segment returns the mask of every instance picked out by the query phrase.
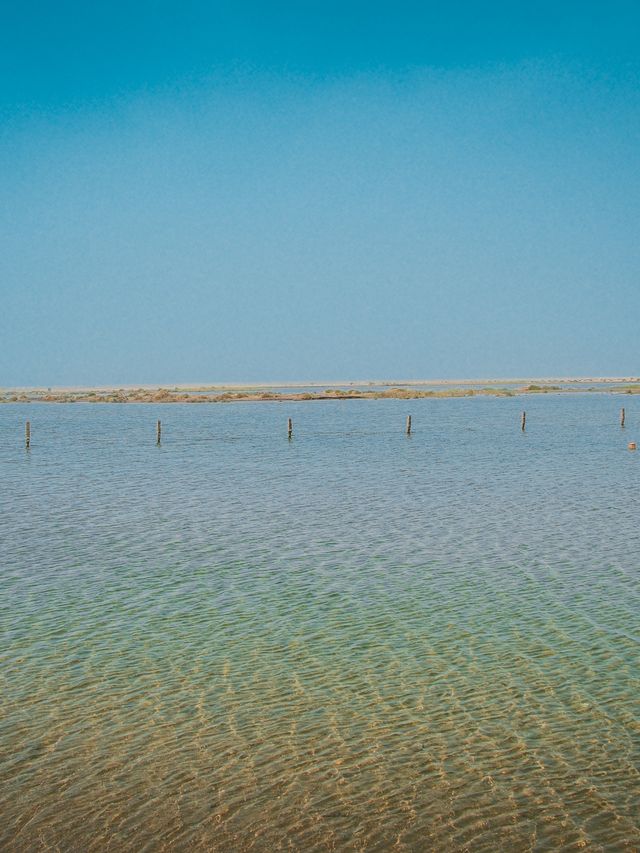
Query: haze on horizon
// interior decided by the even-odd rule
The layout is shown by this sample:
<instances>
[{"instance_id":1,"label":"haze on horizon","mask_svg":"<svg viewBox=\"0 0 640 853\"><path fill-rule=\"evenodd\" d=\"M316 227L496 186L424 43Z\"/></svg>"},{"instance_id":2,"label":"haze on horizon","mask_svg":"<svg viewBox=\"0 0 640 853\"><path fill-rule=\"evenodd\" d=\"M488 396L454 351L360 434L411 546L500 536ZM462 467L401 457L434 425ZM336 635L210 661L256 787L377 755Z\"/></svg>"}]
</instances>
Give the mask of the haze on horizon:
<instances>
[{"instance_id":1,"label":"haze on horizon","mask_svg":"<svg viewBox=\"0 0 640 853\"><path fill-rule=\"evenodd\" d=\"M0 59L4 84L0 97L0 320L1 386L125 385L212 382L262 382L349 377L497 377L628 376L638 374L640 171L640 9L632 2L540 4L523 10L507 3L310 4L144 3L97 8L71 1L5 9Z\"/></svg>"}]
</instances>

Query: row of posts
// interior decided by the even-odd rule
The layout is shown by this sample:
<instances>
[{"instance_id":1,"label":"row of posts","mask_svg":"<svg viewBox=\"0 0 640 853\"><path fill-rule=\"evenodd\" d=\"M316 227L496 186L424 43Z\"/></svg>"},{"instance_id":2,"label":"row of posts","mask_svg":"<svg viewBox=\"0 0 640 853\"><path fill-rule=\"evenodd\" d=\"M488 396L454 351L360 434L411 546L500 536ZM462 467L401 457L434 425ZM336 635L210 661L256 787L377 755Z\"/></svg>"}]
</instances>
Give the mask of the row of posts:
<instances>
[{"instance_id":1,"label":"row of posts","mask_svg":"<svg viewBox=\"0 0 640 853\"><path fill-rule=\"evenodd\" d=\"M30 449L31 435L31 428L30 421L26 421L25 430L25 444L27 449ZM156 441L158 447L161 443L162 429L161 420L157 420ZM287 421L287 432L289 441L293 438L293 419L289 417ZM412 429L412 416L408 415L406 421L406 435L410 436ZM620 411L620 424L621 428L625 428L625 419L626 415L624 406ZM526 410L521 413L521 429L523 433L526 429ZM636 450L636 442L630 442L628 448L632 450Z\"/></svg>"}]
</instances>

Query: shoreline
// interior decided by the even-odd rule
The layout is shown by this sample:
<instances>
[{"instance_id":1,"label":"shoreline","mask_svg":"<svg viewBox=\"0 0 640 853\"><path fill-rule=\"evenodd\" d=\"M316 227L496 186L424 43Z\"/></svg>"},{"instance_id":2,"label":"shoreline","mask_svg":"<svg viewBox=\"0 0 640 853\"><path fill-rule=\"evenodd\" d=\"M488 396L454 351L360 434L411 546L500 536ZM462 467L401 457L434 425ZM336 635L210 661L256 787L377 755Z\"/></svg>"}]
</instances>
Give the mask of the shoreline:
<instances>
[{"instance_id":1,"label":"shoreline","mask_svg":"<svg viewBox=\"0 0 640 853\"><path fill-rule=\"evenodd\" d=\"M276 385L196 385L104 387L82 388L26 388L0 389L0 403L190 403L259 402L287 402L362 399L394 399L453 398L483 396L506 397L541 394L604 393L627 394L640 394L640 378L584 378L532 380L448 380L393 382L332 383L295 383Z\"/></svg>"},{"instance_id":2,"label":"shoreline","mask_svg":"<svg viewBox=\"0 0 640 853\"><path fill-rule=\"evenodd\" d=\"M266 390L284 388L343 388L349 386L374 389L383 387L396 386L403 388L409 387L432 386L451 387L508 385L509 386L538 384L542 385L595 384L640 384L640 376L576 377L566 376L526 377L489 377L446 379L441 378L411 379L393 379L332 380L326 381L308 380L261 382L228 382L206 383L202 382L180 383L163 383L72 385L0 386L0 395L10 393L71 393L131 391L160 391L164 390L185 392Z\"/></svg>"}]
</instances>

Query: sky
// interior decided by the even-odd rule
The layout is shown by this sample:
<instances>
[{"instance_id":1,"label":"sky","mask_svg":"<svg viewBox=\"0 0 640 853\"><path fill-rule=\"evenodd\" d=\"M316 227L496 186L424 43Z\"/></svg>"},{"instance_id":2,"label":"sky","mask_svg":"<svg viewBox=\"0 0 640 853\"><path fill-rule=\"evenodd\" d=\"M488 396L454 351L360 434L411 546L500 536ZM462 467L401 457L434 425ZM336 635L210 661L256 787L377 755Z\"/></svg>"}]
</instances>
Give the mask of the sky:
<instances>
[{"instance_id":1,"label":"sky","mask_svg":"<svg viewBox=\"0 0 640 853\"><path fill-rule=\"evenodd\" d=\"M0 59L0 386L112 385L326 380L640 375L637 340L640 315L640 5L630 2L332 2L59 2L1 5Z\"/></svg>"}]
</instances>

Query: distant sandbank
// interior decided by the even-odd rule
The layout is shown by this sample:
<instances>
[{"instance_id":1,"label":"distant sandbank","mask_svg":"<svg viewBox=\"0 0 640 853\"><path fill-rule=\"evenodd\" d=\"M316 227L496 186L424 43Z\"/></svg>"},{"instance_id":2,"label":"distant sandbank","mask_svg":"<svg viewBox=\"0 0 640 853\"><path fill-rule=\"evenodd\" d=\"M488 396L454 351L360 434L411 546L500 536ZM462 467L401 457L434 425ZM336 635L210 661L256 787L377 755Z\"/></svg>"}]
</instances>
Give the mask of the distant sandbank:
<instances>
[{"instance_id":1,"label":"distant sandbank","mask_svg":"<svg viewBox=\"0 0 640 853\"><path fill-rule=\"evenodd\" d=\"M375 380L342 382L299 382L275 384L148 385L115 387L84 387L12 388L0 389L0 403L221 403L228 402L342 400L353 399L399 399L446 398L484 396L505 397L534 394L563 393L609 393L632 394L640 393L640 377L620 377L574 378L535 379L424 380L392 381Z\"/></svg>"}]
</instances>

